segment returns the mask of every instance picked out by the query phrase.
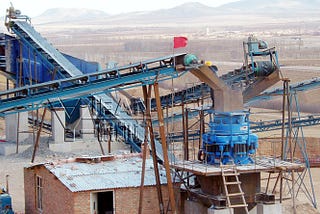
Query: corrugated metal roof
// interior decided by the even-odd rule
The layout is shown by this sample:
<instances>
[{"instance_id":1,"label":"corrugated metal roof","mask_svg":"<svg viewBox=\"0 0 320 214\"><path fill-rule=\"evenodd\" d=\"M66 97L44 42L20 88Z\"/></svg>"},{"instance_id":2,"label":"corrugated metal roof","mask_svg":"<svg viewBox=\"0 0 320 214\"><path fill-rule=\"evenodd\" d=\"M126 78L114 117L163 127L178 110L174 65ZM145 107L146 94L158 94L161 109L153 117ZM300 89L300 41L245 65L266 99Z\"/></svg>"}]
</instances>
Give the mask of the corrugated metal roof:
<instances>
[{"instance_id":1,"label":"corrugated metal roof","mask_svg":"<svg viewBox=\"0 0 320 214\"><path fill-rule=\"evenodd\" d=\"M142 158L131 158L129 159L122 159L97 163L82 163L76 162L66 163L59 165L45 164L44 166L52 173L72 192L95 190L112 189L117 188L136 187L140 186L142 166ZM146 159L146 168L144 185L147 186L156 184L152 159ZM162 184L166 184L166 178L164 168L163 170L160 165L160 179Z\"/></svg>"}]
</instances>

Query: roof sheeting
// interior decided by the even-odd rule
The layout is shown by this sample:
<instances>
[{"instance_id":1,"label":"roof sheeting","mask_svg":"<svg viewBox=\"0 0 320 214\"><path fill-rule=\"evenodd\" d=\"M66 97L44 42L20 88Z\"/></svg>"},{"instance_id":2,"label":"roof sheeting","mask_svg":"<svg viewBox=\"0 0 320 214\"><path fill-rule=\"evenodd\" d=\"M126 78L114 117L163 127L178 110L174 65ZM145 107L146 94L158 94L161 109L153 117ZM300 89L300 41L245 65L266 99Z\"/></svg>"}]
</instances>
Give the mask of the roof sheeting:
<instances>
[{"instance_id":1,"label":"roof sheeting","mask_svg":"<svg viewBox=\"0 0 320 214\"><path fill-rule=\"evenodd\" d=\"M109 189L133 187L137 187L141 185L142 158L131 158L129 159L124 159L95 163L80 163L78 162L66 163L59 165L55 165L45 164L44 166L53 174L72 192ZM146 166L144 186L156 185L152 159L146 159ZM164 169L159 169L161 184L166 184L166 178Z\"/></svg>"}]
</instances>

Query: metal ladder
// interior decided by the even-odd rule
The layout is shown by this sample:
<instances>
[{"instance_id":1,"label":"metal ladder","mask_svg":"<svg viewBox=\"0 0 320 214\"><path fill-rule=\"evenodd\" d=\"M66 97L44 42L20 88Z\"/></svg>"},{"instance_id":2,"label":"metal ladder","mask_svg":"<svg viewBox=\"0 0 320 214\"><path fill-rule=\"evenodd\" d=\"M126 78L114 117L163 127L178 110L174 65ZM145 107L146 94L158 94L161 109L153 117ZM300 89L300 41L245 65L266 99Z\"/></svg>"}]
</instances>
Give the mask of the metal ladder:
<instances>
[{"instance_id":1,"label":"metal ladder","mask_svg":"<svg viewBox=\"0 0 320 214\"><path fill-rule=\"evenodd\" d=\"M244 208L246 213L248 214L248 205L245 200L244 193L241 187L241 183L238 176L239 174L237 170L236 165L221 165L221 170L223 183L227 201L227 207L232 208ZM239 198L241 202L233 204L231 203L231 199L235 199L233 198ZM231 190L227 187L231 187L231 186L235 187L233 191L229 191Z\"/></svg>"}]
</instances>

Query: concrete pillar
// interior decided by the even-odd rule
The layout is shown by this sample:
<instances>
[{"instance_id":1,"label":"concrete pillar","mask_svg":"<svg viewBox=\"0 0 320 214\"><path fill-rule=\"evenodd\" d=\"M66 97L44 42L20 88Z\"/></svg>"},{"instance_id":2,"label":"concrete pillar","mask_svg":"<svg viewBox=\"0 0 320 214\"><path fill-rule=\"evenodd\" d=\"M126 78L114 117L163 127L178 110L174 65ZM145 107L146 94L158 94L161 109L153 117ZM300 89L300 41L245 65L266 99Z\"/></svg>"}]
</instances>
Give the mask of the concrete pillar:
<instances>
[{"instance_id":1,"label":"concrete pillar","mask_svg":"<svg viewBox=\"0 0 320 214\"><path fill-rule=\"evenodd\" d=\"M18 112L20 113L15 113L9 114L5 116L6 132L6 139L8 142L12 142L16 143L18 139L19 141L19 143L24 141L28 138L30 137L29 129L28 124L28 112ZM18 125L19 123L19 128L18 129Z\"/></svg>"},{"instance_id":2,"label":"concrete pillar","mask_svg":"<svg viewBox=\"0 0 320 214\"><path fill-rule=\"evenodd\" d=\"M232 214L234 213L234 209L232 208L217 209L213 208L210 207L209 209L208 207L207 214Z\"/></svg>"},{"instance_id":3,"label":"concrete pillar","mask_svg":"<svg viewBox=\"0 0 320 214\"><path fill-rule=\"evenodd\" d=\"M80 128L82 139L86 140L87 139L93 139L94 137L94 123L92 120L88 106L84 105L83 104L80 108L80 118L81 122L80 124Z\"/></svg>"},{"instance_id":4,"label":"concrete pillar","mask_svg":"<svg viewBox=\"0 0 320 214\"><path fill-rule=\"evenodd\" d=\"M190 200L185 200L184 203L184 213L191 214L207 213L206 212L207 209L202 203Z\"/></svg>"},{"instance_id":5,"label":"concrete pillar","mask_svg":"<svg viewBox=\"0 0 320 214\"><path fill-rule=\"evenodd\" d=\"M65 112L63 108L55 108L51 110L52 129L52 135L54 144L55 143L64 143L65 137L65 128L64 130L65 124Z\"/></svg>"},{"instance_id":6,"label":"concrete pillar","mask_svg":"<svg viewBox=\"0 0 320 214\"><path fill-rule=\"evenodd\" d=\"M260 203L258 204L257 205L257 214L275 214L273 213L281 214L282 212L282 205L280 203L270 204L266 204Z\"/></svg>"}]
</instances>

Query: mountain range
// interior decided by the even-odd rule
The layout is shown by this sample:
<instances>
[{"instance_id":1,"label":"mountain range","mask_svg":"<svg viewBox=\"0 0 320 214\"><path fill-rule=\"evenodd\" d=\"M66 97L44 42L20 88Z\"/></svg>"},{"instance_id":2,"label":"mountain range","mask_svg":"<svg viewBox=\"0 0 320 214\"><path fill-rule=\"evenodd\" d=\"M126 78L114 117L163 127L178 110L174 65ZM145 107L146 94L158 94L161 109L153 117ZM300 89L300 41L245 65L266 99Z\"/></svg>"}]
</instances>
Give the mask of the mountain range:
<instances>
[{"instance_id":1,"label":"mountain range","mask_svg":"<svg viewBox=\"0 0 320 214\"><path fill-rule=\"evenodd\" d=\"M198 20L202 17L210 17L221 16L240 15L244 16L249 15L267 16L275 18L282 17L295 17L299 14L308 15L319 16L320 0L249 0L241 0L239 1L226 4L219 7L210 7L197 2L190 2L168 9L161 9L153 11L140 11L114 15L110 15L102 11L87 9L61 8L56 8L50 9L38 16L33 18L33 22L41 24L47 23L72 22L77 22L81 21L82 24L98 22L115 23L113 24L125 23L129 24L138 23L161 23L176 22L178 23L183 21Z\"/></svg>"},{"instance_id":2,"label":"mountain range","mask_svg":"<svg viewBox=\"0 0 320 214\"><path fill-rule=\"evenodd\" d=\"M234 2L223 5L219 7L220 9L239 12L243 11L248 12L246 11L257 12L262 12L266 13L273 12L306 12L308 11L319 12L320 4L320 0L258 0L260 1L252 0L242 0L240 1Z\"/></svg>"},{"instance_id":3,"label":"mountain range","mask_svg":"<svg viewBox=\"0 0 320 214\"><path fill-rule=\"evenodd\" d=\"M96 19L98 17L104 17L108 16L108 14L102 11L89 9L69 8L53 8L45 11L45 12L38 16L34 18L36 21L42 23L68 21L76 21Z\"/></svg>"}]
</instances>

